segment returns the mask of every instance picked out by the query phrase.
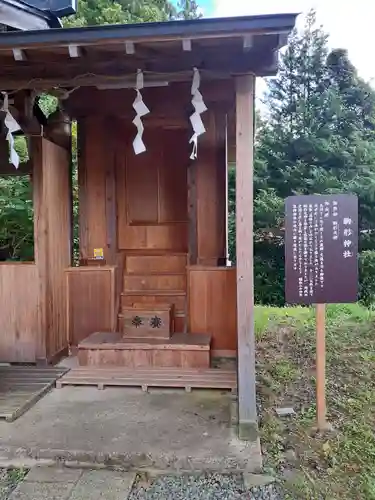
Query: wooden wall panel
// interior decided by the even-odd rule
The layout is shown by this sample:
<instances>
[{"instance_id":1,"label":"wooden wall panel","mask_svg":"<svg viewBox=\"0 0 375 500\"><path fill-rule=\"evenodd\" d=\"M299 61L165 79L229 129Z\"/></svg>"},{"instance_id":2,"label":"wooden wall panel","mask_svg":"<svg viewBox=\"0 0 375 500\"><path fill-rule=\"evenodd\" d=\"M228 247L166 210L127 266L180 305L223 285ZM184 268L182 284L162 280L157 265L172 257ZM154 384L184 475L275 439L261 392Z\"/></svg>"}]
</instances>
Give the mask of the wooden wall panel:
<instances>
[{"instance_id":1,"label":"wooden wall panel","mask_svg":"<svg viewBox=\"0 0 375 500\"><path fill-rule=\"evenodd\" d=\"M160 226L119 226L119 246L121 249L140 250L161 250L182 252L186 251L187 245L187 224L174 224L176 225Z\"/></svg>"},{"instance_id":2,"label":"wooden wall panel","mask_svg":"<svg viewBox=\"0 0 375 500\"><path fill-rule=\"evenodd\" d=\"M199 138L198 153L195 168L197 243L197 263L215 265L218 259L226 257L225 232L226 219L225 214L225 199L226 179L221 171L224 158L219 158L219 152L223 153L222 147L218 142L219 129L223 124L217 118L213 110L205 114L204 118L206 129L206 134Z\"/></svg>"},{"instance_id":3,"label":"wooden wall panel","mask_svg":"<svg viewBox=\"0 0 375 500\"><path fill-rule=\"evenodd\" d=\"M125 117L128 124L134 119L134 112L132 105L134 98L134 89L99 90L94 87L82 87L73 92L65 103L67 111L76 118L90 116L95 116L95 120L100 116L118 116ZM160 128L167 123L179 124L190 130L189 113L191 113L191 83L173 83L166 87L145 87L142 92L144 101L152 112L143 119L147 131L151 124ZM227 80L202 81L201 91L210 110L217 105L231 107L235 101L234 82L232 78ZM155 124L155 119L159 120L159 125Z\"/></svg>"},{"instance_id":4,"label":"wooden wall panel","mask_svg":"<svg viewBox=\"0 0 375 500\"><path fill-rule=\"evenodd\" d=\"M187 214L187 170L189 162L190 151L189 138L187 131L179 129L175 130L171 129L166 129L163 135L163 151L162 160L159 165L159 221L163 223L174 222L186 222L188 217Z\"/></svg>"},{"instance_id":5,"label":"wooden wall panel","mask_svg":"<svg viewBox=\"0 0 375 500\"><path fill-rule=\"evenodd\" d=\"M147 151L139 155L135 155L132 147L123 148L122 153L126 155L126 180L125 185L127 210L126 217L127 224L148 223L158 223L158 200L159 196L158 189L158 166L161 161L161 152L158 146L157 137L152 137L152 134L144 134L144 140L147 145Z\"/></svg>"},{"instance_id":6,"label":"wooden wall panel","mask_svg":"<svg viewBox=\"0 0 375 500\"><path fill-rule=\"evenodd\" d=\"M34 163L34 177L33 181L34 191L35 237L35 260L38 270L41 306L41 327L45 337L45 342L39 345L38 358L49 359L68 346L66 318L66 293L64 275L64 271L71 263L71 205L70 182L70 154L64 149L51 142L44 139L37 138L37 159Z\"/></svg>"},{"instance_id":7,"label":"wooden wall panel","mask_svg":"<svg viewBox=\"0 0 375 500\"><path fill-rule=\"evenodd\" d=\"M81 138L79 142L79 149L78 174L80 193L80 224L81 228L80 237L80 257L83 259L92 258L93 254L94 248L103 248L106 255L107 251L107 232L106 209L106 167L109 162L114 161L111 157L111 148L107 141L107 130L105 120L101 119L86 118L78 122L78 133Z\"/></svg>"},{"instance_id":8,"label":"wooden wall panel","mask_svg":"<svg viewBox=\"0 0 375 500\"><path fill-rule=\"evenodd\" d=\"M0 362L36 362L38 339L41 332L39 314L40 310L37 268L35 264L18 264L2 263L0 269Z\"/></svg>"},{"instance_id":9,"label":"wooden wall panel","mask_svg":"<svg viewBox=\"0 0 375 500\"><path fill-rule=\"evenodd\" d=\"M188 137L186 131L166 129L155 134L155 129L145 134L144 139L147 146L147 152L137 157L134 153L130 141L120 141L120 136L127 136L130 132L125 122L119 122L116 143L116 169L117 191L118 227L118 248L124 250L158 250L187 252L187 193ZM185 149L186 155L180 152Z\"/></svg>"},{"instance_id":10,"label":"wooden wall panel","mask_svg":"<svg viewBox=\"0 0 375 500\"><path fill-rule=\"evenodd\" d=\"M67 314L69 344L75 345L91 334L98 331L113 331L116 322L115 277L115 266L92 267L88 266L84 267L70 268L66 270L66 279L68 295Z\"/></svg>"},{"instance_id":11,"label":"wooden wall panel","mask_svg":"<svg viewBox=\"0 0 375 500\"><path fill-rule=\"evenodd\" d=\"M189 327L191 332L196 333L203 333L212 335L212 347L213 351L235 351L237 346L236 272L236 268L224 268L214 267L192 266L189 270L188 277L189 285Z\"/></svg>"}]
</instances>

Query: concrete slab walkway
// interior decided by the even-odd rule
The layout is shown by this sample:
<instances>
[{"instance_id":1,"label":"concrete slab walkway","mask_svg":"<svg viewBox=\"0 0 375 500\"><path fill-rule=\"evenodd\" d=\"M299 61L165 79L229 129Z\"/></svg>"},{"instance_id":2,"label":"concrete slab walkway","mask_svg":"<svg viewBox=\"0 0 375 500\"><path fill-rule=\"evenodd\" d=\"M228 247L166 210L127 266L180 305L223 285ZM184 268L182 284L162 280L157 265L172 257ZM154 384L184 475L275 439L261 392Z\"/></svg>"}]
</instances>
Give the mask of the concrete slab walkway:
<instances>
[{"instance_id":1,"label":"concrete slab walkway","mask_svg":"<svg viewBox=\"0 0 375 500\"><path fill-rule=\"evenodd\" d=\"M68 464L74 462L79 466L79 462L94 463L109 466L119 466L126 470L154 469L161 471L230 471L237 470L251 472L258 471L261 465L260 442L243 442L238 439L231 424L231 409L233 405L230 394L212 391L198 391L188 394L182 391L153 391L144 394L140 389L106 389L101 391L95 388L66 387L51 392L18 420L13 423L0 422L0 461L18 459L18 464L28 458L47 459Z\"/></svg>"},{"instance_id":2,"label":"concrete slab walkway","mask_svg":"<svg viewBox=\"0 0 375 500\"><path fill-rule=\"evenodd\" d=\"M104 499L111 500L127 500L132 488L135 477L135 473L118 472L106 470L87 470L47 467L34 467L28 474L23 482L18 485L9 498L9 500L96 500Z\"/></svg>"}]
</instances>

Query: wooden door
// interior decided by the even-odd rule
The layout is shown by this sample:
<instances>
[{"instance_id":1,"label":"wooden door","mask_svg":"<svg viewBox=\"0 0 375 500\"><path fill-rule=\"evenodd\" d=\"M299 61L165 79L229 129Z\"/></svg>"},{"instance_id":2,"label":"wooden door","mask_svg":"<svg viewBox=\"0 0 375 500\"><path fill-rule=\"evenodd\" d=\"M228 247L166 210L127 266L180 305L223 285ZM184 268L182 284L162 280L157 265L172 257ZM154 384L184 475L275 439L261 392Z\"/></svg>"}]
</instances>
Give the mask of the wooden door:
<instances>
[{"instance_id":1,"label":"wooden door","mask_svg":"<svg viewBox=\"0 0 375 500\"><path fill-rule=\"evenodd\" d=\"M117 140L117 190L118 212L118 244L120 249L127 250L162 250L170 252L187 252L187 169L189 158L187 132L180 129L170 130L163 130L151 129L145 133L144 138L147 148L146 152L138 156L134 154L131 144L124 145L124 141Z\"/></svg>"}]
</instances>

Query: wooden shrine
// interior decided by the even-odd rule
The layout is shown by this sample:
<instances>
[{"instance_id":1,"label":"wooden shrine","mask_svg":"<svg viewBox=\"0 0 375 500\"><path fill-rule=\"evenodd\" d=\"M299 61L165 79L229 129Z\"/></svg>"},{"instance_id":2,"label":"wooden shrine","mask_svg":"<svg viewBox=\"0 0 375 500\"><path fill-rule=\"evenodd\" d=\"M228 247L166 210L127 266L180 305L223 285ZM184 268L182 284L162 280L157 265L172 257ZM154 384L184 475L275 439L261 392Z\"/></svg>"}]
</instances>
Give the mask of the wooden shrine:
<instances>
[{"instance_id":1,"label":"wooden shrine","mask_svg":"<svg viewBox=\"0 0 375 500\"><path fill-rule=\"evenodd\" d=\"M282 15L145 24L0 33L0 87L10 97L9 109L28 139L30 161L19 170L30 174L34 195L35 261L28 263L0 262L0 361L29 363L50 362L71 350L77 351L81 366L109 366L129 368L150 367L156 368L209 369L212 357L237 357L240 422L251 425L256 421L253 304L252 186L255 76L274 75L277 69L277 53L294 25L295 15ZM76 122L78 138L79 266L72 263L72 151L67 116ZM229 162L236 164L237 228L237 268L228 264L227 175ZM198 136L196 156L192 152L192 98L200 96L191 88L195 73L199 72L199 90L206 108L200 115L206 131ZM42 125L35 114L35 95L48 91L59 98L60 109ZM150 112L141 116L144 133L139 136L133 120L137 113L133 106L138 93ZM145 151L137 155L133 142L137 136L144 142ZM13 167L3 160L0 171L7 175ZM144 81L137 87L140 73Z\"/></svg>"}]
</instances>

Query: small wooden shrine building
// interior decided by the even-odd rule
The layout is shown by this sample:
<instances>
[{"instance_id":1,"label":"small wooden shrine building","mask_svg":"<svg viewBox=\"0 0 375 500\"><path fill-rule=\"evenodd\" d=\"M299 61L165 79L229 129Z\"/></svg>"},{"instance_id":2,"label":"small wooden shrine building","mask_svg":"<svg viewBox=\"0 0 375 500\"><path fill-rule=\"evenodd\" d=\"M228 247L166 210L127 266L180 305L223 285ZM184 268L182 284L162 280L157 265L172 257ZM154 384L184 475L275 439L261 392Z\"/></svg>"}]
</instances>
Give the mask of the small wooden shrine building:
<instances>
[{"instance_id":1,"label":"small wooden shrine building","mask_svg":"<svg viewBox=\"0 0 375 500\"><path fill-rule=\"evenodd\" d=\"M256 423L253 297L253 176L254 97L256 76L274 75L277 70L278 51L295 24L295 14L249 17L208 19L159 23L6 32L0 34L0 89L3 93L3 115L12 118L2 124L2 152L7 137L11 142L13 118L28 139L29 161L19 166L18 173L29 174L33 186L35 258L33 262L0 262L0 361L29 363L49 362L76 347L81 365L163 369L170 367L201 370L210 366L211 357L238 357L239 420L249 430ZM72 241L72 153L69 120L76 120L78 137L79 263L73 266ZM236 267L228 265L227 172L229 161L236 166L237 242ZM39 118L37 96L45 91L59 97L59 110L45 120ZM1 176L16 171L3 153L0 164Z\"/></svg>"}]
</instances>

